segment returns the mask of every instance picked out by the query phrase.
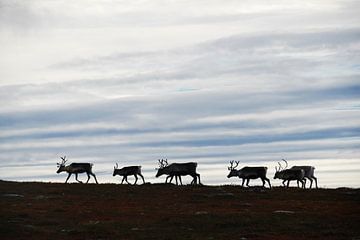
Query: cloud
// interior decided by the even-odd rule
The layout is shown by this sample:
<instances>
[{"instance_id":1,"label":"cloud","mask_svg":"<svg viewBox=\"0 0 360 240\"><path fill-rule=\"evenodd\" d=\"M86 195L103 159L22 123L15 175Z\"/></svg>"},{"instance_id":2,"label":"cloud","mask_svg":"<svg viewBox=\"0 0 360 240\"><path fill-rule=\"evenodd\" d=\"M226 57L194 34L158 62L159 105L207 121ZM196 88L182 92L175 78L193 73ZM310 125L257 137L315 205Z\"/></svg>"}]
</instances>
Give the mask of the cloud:
<instances>
[{"instance_id":1,"label":"cloud","mask_svg":"<svg viewBox=\"0 0 360 240\"><path fill-rule=\"evenodd\" d=\"M296 33L270 33L254 35L238 35L206 42L185 48L147 52L117 53L91 59L78 59L53 65L49 67L55 71L66 71L70 73L78 71L86 72L85 79L73 80L67 83L70 86L77 87L81 86L89 90L90 87L111 88L118 92L125 88L127 92L132 92L136 94L151 93L158 89L172 91L185 88L210 89L228 86L233 87L241 87L243 92L247 89L254 90L254 86L262 85L264 89L304 88L323 87L339 83L339 77L344 85L352 85L360 72L353 64L358 60L358 46L360 33L359 29L336 30ZM93 72L103 71L102 77L97 79ZM145 91L139 91L138 85L147 87ZM108 90L105 95L110 95Z\"/></svg>"},{"instance_id":2,"label":"cloud","mask_svg":"<svg viewBox=\"0 0 360 240\"><path fill-rule=\"evenodd\" d=\"M122 165L141 164L150 181L159 182L153 175L156 159L166 157L173 161L199 161L199 170L207 183L236 183L225 178L228 160L240 160L243 165L267 165L272 175L272 165L282 158L289 158L292 162L315 165L324 185L338 186L331 177L337 167L352 176L342 176L342 181L352 181L351 186L356 186L353 169L359 168L359 82L359 44L360 30L355 23L358 17L353 7L358 5L353 1L286 3L275 0L271 6L261 1L230 1L226 3L214 1L184 1L173 3L166 1L98 2L93 0L90 4L80 1L72 3L57 1L50 4L46 1L18 2L0 1L0 46L3 58L0 62L0 149L0 177L7 179L43 180L62 181L62 176L53 176L55 163L60 155L67 154L72 161L94 162L102 181L114 181L109 174L115 161Z\"/></svg>"}]
</instances>

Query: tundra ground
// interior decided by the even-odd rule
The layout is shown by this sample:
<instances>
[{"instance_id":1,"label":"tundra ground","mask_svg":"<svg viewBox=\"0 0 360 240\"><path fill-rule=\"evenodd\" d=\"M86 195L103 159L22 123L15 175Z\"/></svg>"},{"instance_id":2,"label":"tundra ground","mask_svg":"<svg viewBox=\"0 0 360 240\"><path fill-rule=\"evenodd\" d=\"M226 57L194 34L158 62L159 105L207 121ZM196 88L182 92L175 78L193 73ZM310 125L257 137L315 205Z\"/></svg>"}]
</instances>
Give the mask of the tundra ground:
<instances>
[{"instance_id":1,"label":"tundra ground","mask_svg":"<svg viewBox=\"0 0 360 240\"><path fill-rule=\"evenodd\" d=\"M325 189L311 190L275 188L270 190L261 188L242 188L238 186L176 186L168 184L148 184L137 186L110 184L71 184L39 183L29 182L25 183L0 181L0 233L1 239L139 239L277 239L360 239L360 189Z\"/></svg>"}]
</instances>

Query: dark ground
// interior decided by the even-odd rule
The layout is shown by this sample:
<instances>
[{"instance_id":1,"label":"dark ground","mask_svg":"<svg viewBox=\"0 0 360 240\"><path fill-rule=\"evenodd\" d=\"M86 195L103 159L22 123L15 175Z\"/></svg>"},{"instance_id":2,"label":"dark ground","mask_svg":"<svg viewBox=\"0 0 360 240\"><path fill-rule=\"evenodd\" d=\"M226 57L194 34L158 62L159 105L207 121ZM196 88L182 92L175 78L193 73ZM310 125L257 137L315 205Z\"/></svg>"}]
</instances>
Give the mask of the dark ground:
<instances>
[{"instance_id":1,"label":"dark ground","mask_svg":"<svg viewBox=\"0 0 360 240\"><path fill-rule=\"evenodd\" d=\"M0 239L149 239L279 239L347 239L360 240L360 189L330 189L308 190L275 188L271 190L259 188L242 188L238 186L178 186L161 184L133 186L109 184L93 185L77 184L25 183L0 181Z\"/></svg>"}]
</instances>

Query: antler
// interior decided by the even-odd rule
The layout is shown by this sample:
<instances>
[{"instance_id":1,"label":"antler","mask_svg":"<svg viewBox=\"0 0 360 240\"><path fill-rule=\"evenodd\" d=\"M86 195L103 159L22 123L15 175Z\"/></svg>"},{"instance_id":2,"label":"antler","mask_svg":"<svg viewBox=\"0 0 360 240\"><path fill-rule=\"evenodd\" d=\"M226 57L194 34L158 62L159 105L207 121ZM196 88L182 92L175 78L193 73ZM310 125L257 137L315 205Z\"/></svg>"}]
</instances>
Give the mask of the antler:
<instances>
[{"instance_id":1,"label":"antler","mask_svg":"<svg viewBox=\"0 0 360 240\"><path fill-rule=\"evenodd\" d=\"M116 163L115 167L114 165L114 170L117 169L118 169L118 163Z\"/></svg>"},{"instance_id":2,"label":"antler","mask_svg":"<svg viewBox=\"0 0 360 240\"><path fill-rule=\"evenodd\" d=\"M159 167L161 168L165 167L165 163L163 162L166 160L162 159L160 160L159 158L158 162L159 160Z\"/></svg>"},{"instance_id":3,"label":"antler","mask_svg":"<svg viewBox=\"0 0 360 240\"><path fill-rule=\"evenodd\" d=\"M160 159L162 160L158 159L159 164L159 168L163 168L167 166L168 166L168 162L167 159Z\"/></svg>"},{"instance_id":4,"label":"antler","mask_svg":"<svg viewBox=\"0 0 360 240\"><path fill-rule=\"evenodd\" d=\"M235 161L236 164L234 168L235 169L238 165L240 161Z\"/></svg>"},{"instance_id":5,"label":"antler","mask_svg":"<svg viewBox=\"0 0 360 240\"><path fill-rule=\"evenodd\" d=\"M228 167L228 170L232 170L233 169L233 165L234 161L232 161L234 160L230 161L230 167Z\"/></svg>"},{"instance_id":6,"label":"antler","mask_svg":"<svg viewBox=\"0 0 360 240\"><path fill-rule=\"evenodd\" d=\"M66 156L63 157L59 157L63 160L62 161L61 163L57 163L58 166L63 165L65 165L66 161L67 163Z\"/></svg>"},{"instance_id":7,"label":"antler","mask_svg":"<svg viewBox=\"0 0 360 240\"><path fill-rule=\"evenodd\" d=\"M281 171L283 168L280 162L278 162L279 168L278 167L277 171Z\"/></svg>"},{"instance_id":8,"label":"antler","mask_svg":"<svg viewBox=\"0 0 360 240\"><path fill-rule=\"evenodd\" d=\"M240 161L235 161L235 164L237 165L233 166L234 162L234 160L233 160L229 162L231 163L229 164L231 164L229 168L228 166L228 170L232 170L236 168L238 165Z\"/></svg>"},{"instance_id":9,"label":"antler","mask_svg":"<svg viewBox=\"0 0 360 240\"><path fill-rule=\"evenodd\" d=\"M284 159L281 159L286 163L285 170L288 166L288 162Z\"/></svg>"}]
</instances>

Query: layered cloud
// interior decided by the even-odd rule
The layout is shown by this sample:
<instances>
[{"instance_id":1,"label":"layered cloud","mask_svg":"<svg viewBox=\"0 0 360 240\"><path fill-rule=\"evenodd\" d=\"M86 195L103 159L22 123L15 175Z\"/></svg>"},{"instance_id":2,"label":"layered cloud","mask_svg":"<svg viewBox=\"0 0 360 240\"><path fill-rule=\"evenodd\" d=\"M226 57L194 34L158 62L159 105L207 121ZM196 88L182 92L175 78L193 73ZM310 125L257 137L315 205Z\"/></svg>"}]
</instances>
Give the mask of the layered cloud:
<instances>
[{"instance_id":1,"label":"layered cloud","mask_svg":"<svg viewBox=\"0 0 360 240\"><path fill-rule=\"evenodd\" d=\"M163 181L154 177L158 158L167 158L172 162L197 161L205 184L237 183L236 179L226 179L228 160L240 160L242 165L266 165L271 176L278 161L285 157L293 164L309 164L315 166L322 186L358 186L360 131L360 68L359 64L360 28L355 23L358 17L353 10L357 3L352 1L335 1L325 4L308 2L300 5L295 2L283 5L280 1L274 1L271 7L260 0L246 3L213 1L205 5L200 1L181 1L172 5L159 1L144 1L99 3L95 1L82 11L77 11L84 5L80 2L70 4L59 0L51 4L43 1L28 3L3 1L0 5L0 34L9 40L0 39L4 53L0 60L0 103L0 178L13 180L62 181L64 177L55 175L56 165L60 155L67 155L71 161L90 161L95 163L94 170L103 182L113 181L111 171L115 161L121 165L142 164L147 180L154 182Z\"/></svg>"}]
</instances>

